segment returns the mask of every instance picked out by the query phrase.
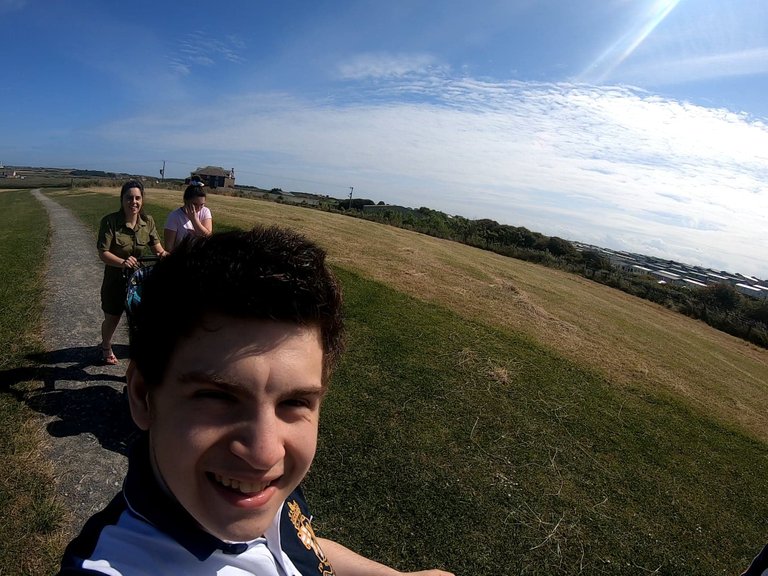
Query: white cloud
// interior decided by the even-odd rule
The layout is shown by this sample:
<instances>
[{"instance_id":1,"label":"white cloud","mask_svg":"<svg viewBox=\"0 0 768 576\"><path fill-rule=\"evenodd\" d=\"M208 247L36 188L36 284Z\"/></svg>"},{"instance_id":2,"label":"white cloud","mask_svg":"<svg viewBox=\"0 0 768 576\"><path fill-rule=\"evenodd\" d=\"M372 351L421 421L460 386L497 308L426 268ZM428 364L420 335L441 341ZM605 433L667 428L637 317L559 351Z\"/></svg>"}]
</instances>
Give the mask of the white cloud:
<instances>
[{"instance_id":1,"label":"white cloud","mask_svg":"<svg viewBox=\"0 0 768 576\"><path fill-rule=\"evenodd\" d=\"M170 57L170 66L172 71L183 76L190 75L196 67L202 67L209 68L220 64L224 62L238 64L245 62L245 58L241 55L245 48L244 42L238 37L234 35L229 35L221 39L211 38L209 34L203 31L195 31L186 35L178 43L176 50Z\"/></svg>"},{"instance_id":2,"label":"white cloud","mask_svg":"<svg viewBox=\"0 0 768 576\"><path fill-rule=\"evenodd\" d=\"M148 146L177 151L178 156L212 154L230 158L241 174L250 170L314 181L336 182L340 192L352 184L361 196L414 206L426 206L471 217L485 217L563 237L717 267L767 277L768 268L762 257L768 250L764 231L768 228L768 129L763 123L725 110L704 108L624 88L599 88L569 84L490 84L467 79L456 81L431 79L410 84L394 83L391 87L399 101L387 101L378 85L379 104L322 105L284 95L259 94L225 99L207 108L128 119L132 134L143 135ZM121 123L106 128L106 133L121 138L125 131ZM415 97L409 103L398 99L404 92Z\"/></svg>"},{"instance_id":3,"label":"white cloud","mask_svg":"<svg viewBox=\"0 0 768 576\"><path fill-rule=\"evenodd\" d=\"M671 57L664 60L663 65L655 62L626 67L620 71L620 77L625 81L641 85L650 85L659 86L723 78L729 78L743 76L761 75L768 73L768 47L757 47L737 51L722 53L716 53L678 58Z\"/></svg>"},{"instance_id":4,"label":"white cloud","mask_svg":"<svg viewBox=\"0 0 768 576\"><path fill-rule=\"evenodd\" d=\"M436 65L434 57L424 54L407 54L395 55L387 53L367 53L358 55L339 65L339 73L342 78L350 80L355 79L401 77L411 74L419 74L427 72L430 68Z\"/></svg>"}]
</instances>

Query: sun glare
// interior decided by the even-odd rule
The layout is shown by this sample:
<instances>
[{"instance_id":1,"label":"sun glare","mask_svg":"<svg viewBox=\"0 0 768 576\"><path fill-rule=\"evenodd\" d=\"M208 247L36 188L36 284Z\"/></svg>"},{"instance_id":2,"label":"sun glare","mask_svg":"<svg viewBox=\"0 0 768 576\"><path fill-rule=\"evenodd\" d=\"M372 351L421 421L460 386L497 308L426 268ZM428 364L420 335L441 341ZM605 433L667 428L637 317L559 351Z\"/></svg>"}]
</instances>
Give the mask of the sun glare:
<instances>
[{"instance_id":1,"label":"sun glare","mask_svg":"<svg viewBox=\"0 0 768 576\"><path fill-rule=\"evenodd\" d=\"M602 84L618 66L628 58L672 11L681 0L653 0L624 34L593 61L579 77L581 81L594 84Z\"/></svg>"}]
</instances>

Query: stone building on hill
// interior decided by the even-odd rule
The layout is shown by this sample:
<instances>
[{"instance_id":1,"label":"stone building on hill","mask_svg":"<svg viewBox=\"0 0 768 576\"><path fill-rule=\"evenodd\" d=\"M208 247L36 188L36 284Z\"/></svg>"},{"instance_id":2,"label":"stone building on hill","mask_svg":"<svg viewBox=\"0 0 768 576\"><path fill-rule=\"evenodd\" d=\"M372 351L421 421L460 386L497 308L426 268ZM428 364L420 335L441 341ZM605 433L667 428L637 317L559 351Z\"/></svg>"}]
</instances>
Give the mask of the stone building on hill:
<instances>
[{"instance_id":1,"label":"stone building on hill","mask_svg":"<svg viewBox=\"0 0 768 576\"><path fill-rule=\"evenodd\" d=\"M188 183L194 178L200 180L207 186L211 188L234 188L235 184L235 179L234 168L228 171L220 167L208 166L203 168L199 168L191 173L189 178L185 182Z\"/></svg>"}]
</instances>

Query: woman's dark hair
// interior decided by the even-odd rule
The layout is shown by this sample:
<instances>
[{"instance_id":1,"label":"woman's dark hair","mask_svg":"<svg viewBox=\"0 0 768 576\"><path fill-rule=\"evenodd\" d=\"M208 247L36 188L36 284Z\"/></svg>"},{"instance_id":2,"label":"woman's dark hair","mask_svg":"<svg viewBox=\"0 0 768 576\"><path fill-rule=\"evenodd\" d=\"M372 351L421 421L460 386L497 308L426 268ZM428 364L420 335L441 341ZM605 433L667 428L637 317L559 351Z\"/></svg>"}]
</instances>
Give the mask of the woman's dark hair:
<instances>
[{"instance_id":1,"label":"woman's dark hair","mask_svg":"<svg viewBox=\"0 0 768 576\"><path fill-rule=\"evenodd\" d=\"M126 192L132 188L138 188L140 191L143 199L144 193L144 188L143 184L139 181L134 179L131 179L124 183L121 189L120 197L122 202L122 198L126 193Z\"/></svg>"},{"instance_id":2,"label":"woman's dark hair","mask_svg":"<svg viewBox=\"0 0 768 576\"><path fill-rule=\"evenodd\" d=\"M326 263L324 250L298 232L279 226L265 227L259 226L251 230L216 233L207 237L188 237L169 255L156 264L144 284L141 301L133 314L129 354L149 387L160 385L178 343L203 325L206 316L215 315L270 321L284 322L319 328L323 351L323 379L326 383L343 349L342 295L338 282Z\"/></svg>"},{"instance_id":3,"label":"woman's dark hair","mask_svg":"<svg viewBox=\"0 0 768 576\"><path fill-rule=\"evenodd\" d=\"M197 197L201 197L206 198L206 193L203 184L196 181L193 181L184 191L183 199L185 203L190 200Z\"/></svg>"}]
</instances>

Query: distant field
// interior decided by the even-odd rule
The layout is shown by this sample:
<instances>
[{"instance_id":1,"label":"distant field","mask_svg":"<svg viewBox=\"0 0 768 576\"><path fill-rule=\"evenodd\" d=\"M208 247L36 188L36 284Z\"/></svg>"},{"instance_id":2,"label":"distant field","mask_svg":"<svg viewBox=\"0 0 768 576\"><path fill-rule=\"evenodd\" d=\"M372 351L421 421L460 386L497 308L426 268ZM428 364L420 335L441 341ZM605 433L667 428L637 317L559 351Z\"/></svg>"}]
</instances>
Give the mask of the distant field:
<instances>
[{"instance_id":1,"label":"distant field","mask_svg":"<svg viewBox=\"0 0 768 576\"><path fill-rule=\"evenodd\" d=\"M764 426L768 396L768 353L659 307L577 277L410 232L328 213L260 201L209 195L216 228L273 222L301 229L326 247L345 287L351 349L336 376L322 416L320 452L306 485L316 512L319 531L379 559L410 569L439 563L461 574L736 574L762 545L768 533L765 473L768 468L768 435ZM116 189L53 194L94 228L102 214L118 207ZM161 225L166 213L180 204L179 192L147 190L148 208Z\"/></svg>"},{"instance_id":2,"label":"distant field","mask_svg":"<svg viewBox=\"0 0 768 576\"><path fill-rule=\"evenodd\" d=\"M682 398L694 408L729 425L736 426L767 443L768 352L711 328L707 325L584 278L396 228L319 211L248 199L210 195L208 203L216 221L246 228L254 223L279 223L299 228L328 249L332 262L415 297L445 307L463 317L506 330L519 331L586 368L596 370L616 386ZM147 200L169 209L180 204L180 192L149 189ZM97 189L103 193L117 195L116 189Z\"/></svg>"}]
</instances>

